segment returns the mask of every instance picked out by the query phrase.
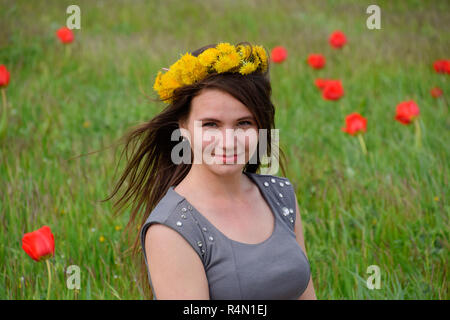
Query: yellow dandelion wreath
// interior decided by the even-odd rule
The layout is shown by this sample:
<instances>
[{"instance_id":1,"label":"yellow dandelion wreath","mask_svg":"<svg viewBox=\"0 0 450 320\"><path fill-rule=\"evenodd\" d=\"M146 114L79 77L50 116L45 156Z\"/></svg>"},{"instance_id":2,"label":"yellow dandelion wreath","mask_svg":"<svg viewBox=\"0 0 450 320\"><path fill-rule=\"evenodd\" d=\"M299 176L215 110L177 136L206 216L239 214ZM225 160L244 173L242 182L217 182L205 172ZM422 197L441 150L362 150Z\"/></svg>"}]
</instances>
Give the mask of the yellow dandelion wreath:
<instances>
[{"instance_id":1,"label":"yellow dandelion wreath","mask_svg":"<svg viewBox=\"0 0 450 320\"><path fill-rule=\"evenodd\" d=\"M189 53L182 55L180 59L170 66L164 74L160 70L156 77L153 87L158 94L161 100L167 103L171 103L173 91L177 88L195 83L206 77L210 73L223 73L227 72L238 73L245 75L255 72L266 73L268 65L268 59L266 51L263 46L257 45L252 46L245 44L240 44L236 46L226 42L217 44L215 48L208 48L196 57Z\"/></svg>"}]
</instances>

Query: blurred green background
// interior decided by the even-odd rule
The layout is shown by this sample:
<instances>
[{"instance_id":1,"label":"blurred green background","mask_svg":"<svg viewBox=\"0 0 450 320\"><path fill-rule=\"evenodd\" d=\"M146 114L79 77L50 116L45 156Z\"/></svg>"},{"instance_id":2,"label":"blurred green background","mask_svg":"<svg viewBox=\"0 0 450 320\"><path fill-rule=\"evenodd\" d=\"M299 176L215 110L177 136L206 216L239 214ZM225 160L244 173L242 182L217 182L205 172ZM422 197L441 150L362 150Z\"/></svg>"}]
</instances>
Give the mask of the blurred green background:
<instances>
[{"instance_id":1,"label":"blurred green background","mask_svg":"<svg viewBox=\"0 0 450 320\"><path fill-rule=\"evenodd\" d=\"M156 97L151 86L159 69L169 66L185 53L211 43L250 41L269 49L281 44L289 51L285 63L271 65L271 78L281 145L289 160L287 177L294 183L303 222L305 242L317 299L448 299L449 217L449 75L436 74L431 66L435 60L450 58L450 3L446 1L71 1L0 1L0 61L12 74L6 92L8 104L8 128L0 143L0 242L0 299L42 299L46 297L47 275L44 264L32 261L21 248L22 235L46 224L52 228L56 243L56 255L51 259L53 271L51 299L144 299L138 276L138 268L129 252L125 228L129 214L113 217L111 203L99 202L110 193L121 148L112 147L130 127L151 118L165 106L149 101L148 96ZM396 104L412 98L420 106L423 149L414 148L414 126L403 126L394 119ZM341 132L345 116L356 111L368 119L366 138L368 156L362 155L357 139ZM66 47L58 41L54 33L67 22L66 7L75 3L81 8L81 30L74 30L75 41ZM342 79L346 96L336 102L323 100L314 83L315 78ZM81 267L81 288L78 292L66 288L65 268L73 264ZM381 30L368 30L366 8L373 3L381 7ZM381 271L381 289L368 290L366 268L377 264ZM348 43L342 50L332 49L328 43L328 35L339 28L347 35ZM328 61L324 69L314 71L305 62L309 53L323 53ZM445 93L438 99L431 98L430 89L438 85Z\"/></svg>"}]
</instances>

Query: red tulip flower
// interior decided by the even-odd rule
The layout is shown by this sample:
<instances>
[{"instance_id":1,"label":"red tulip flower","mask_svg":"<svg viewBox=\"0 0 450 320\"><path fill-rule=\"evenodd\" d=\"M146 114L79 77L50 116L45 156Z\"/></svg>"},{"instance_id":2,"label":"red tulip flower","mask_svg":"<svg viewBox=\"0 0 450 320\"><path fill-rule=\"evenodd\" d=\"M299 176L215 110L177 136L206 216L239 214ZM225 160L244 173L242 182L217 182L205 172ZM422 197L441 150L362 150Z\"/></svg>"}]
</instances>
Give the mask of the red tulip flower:
<instances>
[{"instance_id":1,"label":"red tulip flower","mask_svg":"<svg viewBox=\"0 0 450 320\"><path fill-rule=\"evenodd\" d=\"M7 87L9 83L10 78L10 74L5 65L1 64L3 65L0 65L0 87Z\"/></svg>"},{"instance_id":2,"label":"red tulip flower","mask_svg":"<svg viewBox=\"0 0 450 320\"><path fill-rule=\"evenodd\" d=\"M438 60L434 62L433 66L435 71L438 73L450 74L450 60Z\"/></svg>"},{"instance_id":3,"label":"red tulip flower","mask_svg":"<svg viewBox=\"0 0 450 320\"><path fill-rule=\"evenodd\" d=\"M443 93L442 89L438 88L440 87L435 87L433 88L432 88L430 92L432 97L435 98L436 98L440 97Z\"/></svg>"},{"instance_id":4,"label":"red tulip flower","mask_svg":"<svg viewBox=\"0 0 450 320\"><path fill-rule=\"evenodd\" d=\"M58 30L57 31L56 33L58 37L63 44L67 44L72 42L74 39L74 35L71 29L70 29L66 27L63 27Z\"/></svg>"},{"instance_id":5,"label":"red tulip flower","mask_svg":"<svg viewBox=\"0 0 450 320\"><path fill-rule=\"evenodd\" d=\"M329 42L332 47L338 49L343 47L347 42L347 40L345 34L341 31L337 30L332 33L329 38Z\"/></svg>"},{"instance_id":6,"label":"red tulip flower","mask_svg":"<svg viewBox=\"0 0 450 320\"><path fill-rule=\"evenodd\" d=\"M356 112L354 112L345 117L345 126L341 130L348 133L349 135L358 137L359 143L361 146L362 153L363 152L365 156L367 153L366 143L364 142L363 133L365 133L367 128L367 119L363 117L363 116Z\"/></svg>"},{"instance_id":7,"label":"red tulip flower","mask_svg":"<svg viewBox=\"0 0 450 320\"><path fill-rule=\"evenodd\" d=\"M326 62L325 58L323 55L319 54L310 54L308 57L307 61L310 66L315 69L319 69L323 68Z\"/></svg>"},{"instance_id":8,"label":"red tulip flower","mask_svg":"<svg viewBox=\"0 0 450 320\"><path fill-rule=\"evenodd\" d=\"M418 105L412 100L402 102L397 105L395 120L396 120L405 125L409 125L412 121L414 123L415 127L416 140L415 140L417 149L421 147L421 132L420 125L418 121L418 117L420 112Z\"/></svg>"},{"instance_id":9,"label":"red tulip flower","mask_svg":"<svg viewBox=\"0 0 450 320\"><path fill-rule=\"evenodd\" d=\"M419 108L416 103L412 100L408 101L404 101L397 105L395 120L396 120L403 124L407 125L411 123L419 114L420 112Z\"/></svg>"},{"instance_id":10,"label":"red tulip flower","mask_svg":"<svg viewBox=\"0 0 450 320\"><path fill-rule=\"evenodd\" d=\"M340 80L329 80L325 82L324 90L323 88L322 93L322 97L326 100L339 100L344 94L344 92L342 84Z\"/></svg>"},{"instance_id":11,"label":"red tulip flower","mask_svg":"<svg viewBox=\"0 0 450 320\"><path fill-rule=\"evenodd\" d=\"M51 274L49 260L50 257L54 256L55 248L54 237L51 230L48 226L43 226L43 227L35 231L25 234L22 239L22 247L25 252L34 260L38 262L45 260L47 266L48 276L49 277L47 293L47 301L50 295L51 279Z\"/></svg>"},{"instance_id":12,"label":"red tulip flower","mask_svg":"<svg viewBox=\"0 0 450 320\"><path fill-rule=\"evenodd\" d=\"M359 133L363 133L366 132L367 123L367 119L363 117L358 113L352 113L348 115L347 114L345 121L346 122L346 126L342 128L342 132L343 131L353 136Z\"/></svg>"},{"instance_id":13,"label":"red tulip flower","mask_svg":"<svg viewBox=\"0 0 450 320\"><path fill-rule=\"evenodd\" d=\"M43 226L43 227L33 232L27 233L23 236L22 243L22 247L27 254L34 260L38 262L45 259L49 258L54 255L55 248L54 237L51 230L48 226Z\"/></svg>"},{"instance_id":14,"label":"red tulip flower","mask_svg":"<svg viewBox=\"0 0 450 320\"><path fill-rule=\"evenodd\" d=\"M347 115L345 120L346 124L346 126L340 129L343 130L341 131L348 133L350 135L354 136L358 136L358 137L361 147L362 150L365 155L367 154L367 149L362 135L366 132L367 123L367 119L362 116L358 113L352 113L348 115Z\"/></svg>"},{"instance_id":15,"label":"red tulip flower","mask_svg":"<svg viewBox=\"0 0 450 320\"><path fill-rule=\"evenodd\" d=\"M278 47L273 48L271 52L271 57L272 61L276 63L280 63L284 61L287 57L287 51L284 47L280 46L276 46Z\"/></svg>"}]
</instances>

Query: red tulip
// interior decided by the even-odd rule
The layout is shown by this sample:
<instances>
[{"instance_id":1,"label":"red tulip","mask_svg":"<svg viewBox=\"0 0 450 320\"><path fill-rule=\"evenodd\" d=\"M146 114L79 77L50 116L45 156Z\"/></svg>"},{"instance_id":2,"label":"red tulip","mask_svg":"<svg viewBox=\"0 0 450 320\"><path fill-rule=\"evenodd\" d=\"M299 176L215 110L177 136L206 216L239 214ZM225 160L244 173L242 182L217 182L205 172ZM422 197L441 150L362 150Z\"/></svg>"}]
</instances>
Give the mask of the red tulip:
<instances>
[{"instance_id":1,"label":"red tulip","mask_svg":"<svg viewBox=\"0 0 450 320\"><path fill-rule=\"evenodd\" d=\"M346 124L346 127L343 127L341 130L351 135L355 135L359 133L363 133L366 132L367 120L367 119L363 117L358 113L352 113L348 115L347 115L345 120Z\"/></svg>"},{"instance_id":2,"label":"red tulip","mask_svg":"<svg viewBox=\"0 0 450 320\"><path fill-rule=\"evenodd\" d=\"M441 96L443 93L442 89L439 88L439 87L436 87L432 88L430 92L433 98L437 98Z\"/></svg>"},{"instance_id":3,"label":"red tulip","mask_svg":"<svg viewBox=\"0 0 450 320\"><path fill-rule=\"evenodd\" d=\"M397 105L395 120L396 120L403 124L407 125L411 123L414 119L418 117L420 112L419 108L416 103L412 100L402 102Z\"/></svg>"},{"instance_id":4,"label":"red tulip","mask_svg":"<svg viewBox=\"0 0 450 320\"><path fill-rule=\"evenodd\" d=\"M319 69L323 68L326 62L325 58L323 55L319 54L310 54L308 57L307 61L310 66L315 69Z\"/></svg>"},{"instance_id":5,"label":"red tulip","mask_svg":"<svg viewBox=\"0 0 450 320\"><path fill-rule=\"evenodd\" d=\"M445 73L450 74L450 60L438 60L434 62L433 66L436 72L439 73Z\"/></svg>"},{"instance_id":6,"label":"red tulip","mask_svg":"<svg viewBox=\"0 0 450 320\"><path fill-rule=\"evenodd\" d=\"M326 100L337 100L341 98L344 94L344 92L342 84L340 80L330 80L326 81L325 86L322 92L322 97Z\"/></svg>"},{"instance_id":7,"label":"red tulip","mask_svg":"<svg viewBox=\"0 0 450 320\"><path fill-rule=\"evenodd\" d=\"M7 87L9 83L10 78L10 74L5 65L1 64L3 65L0 65L0 87Z\"/></svg>"},{"instance_id":8,"label":"red tulip","mask_svg":"<svg viewBox=\"0 0 450 320\"><path fill-rule=\"evenodd\" d=\"M341 31L337 30L339 31L335 31L330 35L329 40L330 45L335 48L339 48L343 47L346 44L347 40L345 34Z\"/></svg>"},{"instance_id":9,"label":"red tulip","mask_svg":"<svg viewBox=\"0 0 450 320\"><path fill-rule=\"evenodd\" d=\"M315 84L316 86L319 90L323 90L325 88L326 84L329 80L327 79L318 78L315 80Z\"/></svg>"},{"instance_id":10,"label":"red tulip","mask_svg":"<svg viewBox=\"0 0 450 320\"><path fill-rule=\"evenodd\" d=\"M38 261L45 260L49 258L54 255L55 249L54 237L51 230L48 226L43 226L43 227L33 232L27 233L23 236L22 243L22 248L33 260Z\"/></svg>"},{"instance_id":11,"label":"red tulip","mask_svg":"<svg viewBox=\"0 0 450 320\"><path fill-rule=\"evenodd\" d=\"M284 47L280 46L276 46L278 47L273 48L271 53L271 57L272 61L276 63L280 63L284 61L287 57L287 51Z\"/></svg>"},{"instance_id":12,"label":"red tulip","mask_svg":"<svg viewBox=\"0 0 450 320\"><path fill-rule=\"evenodd\" d=\"M70 29L66 27L63 27L58 30L57 31L56 33L58 37L63 44L67 44L72 42L74 39L74 35L71 29Z\"/></svg>"}]
</instances>

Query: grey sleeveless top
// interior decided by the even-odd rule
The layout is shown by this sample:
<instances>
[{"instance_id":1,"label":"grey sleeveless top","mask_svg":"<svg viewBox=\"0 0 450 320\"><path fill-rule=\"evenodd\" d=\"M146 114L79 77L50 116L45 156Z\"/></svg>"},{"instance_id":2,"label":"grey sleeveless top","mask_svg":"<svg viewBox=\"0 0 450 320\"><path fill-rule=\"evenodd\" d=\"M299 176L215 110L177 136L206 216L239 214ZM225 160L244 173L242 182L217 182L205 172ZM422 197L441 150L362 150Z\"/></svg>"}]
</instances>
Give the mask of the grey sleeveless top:
<instances>
[{"instance_id":1,"label":"grey sleeveless top","mask_svg":"<svg viewBox=\"0 0 450 320\"><path fill-rule=\"evenodd\" d=\"M223 234L171 186L165 195L156 206L151 213L140 231L141 243L154 300L157 298L153 289L145 249L145 237L148 227L154 223L161 223L171 228L180 234L192 247L197 253L203 264L209 286L210 300L280 300L297 299L306 290L310 277L310 264L304 252L296 240L294 229L296 213L296 206L293 187L288 178L275 176L244 172L257 186L275 216L275 227L271 236L262 242L255 244L247 244L230 239Z\"/></svg>"}]
</instances>

